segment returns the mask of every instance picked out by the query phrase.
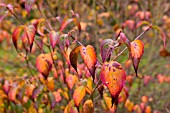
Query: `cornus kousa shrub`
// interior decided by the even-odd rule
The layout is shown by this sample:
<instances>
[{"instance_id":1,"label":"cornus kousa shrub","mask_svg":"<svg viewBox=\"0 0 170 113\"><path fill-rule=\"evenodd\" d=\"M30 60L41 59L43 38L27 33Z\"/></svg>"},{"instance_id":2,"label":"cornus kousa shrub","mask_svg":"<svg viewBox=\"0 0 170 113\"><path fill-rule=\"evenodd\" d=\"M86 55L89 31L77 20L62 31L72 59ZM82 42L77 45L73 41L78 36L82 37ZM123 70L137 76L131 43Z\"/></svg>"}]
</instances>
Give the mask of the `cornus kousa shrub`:
<instances>
[{"instance_id":1,"label":"cornus kousa shrub","mask_svg":"<svg viewBox=\"0 0 170 113\"><path fill-rule=\"evenodd\" d=\"M0 90L2 95L4 107L0 110L3 112L11 111L18 112L40 112L44 110L46 112L83 113L93 113L97 102L101 102L104 111L116 112L119 104L126 102L125 107L128 107L129 111L140 109L140 105L137 105L134 109L134 104L127 100L128 96L128 89L126 86L126 71L121 63L117 62L117 58L123 54L128 49L128 58L126 62L132 61L136 78L141 78L138 74L138 67L144 53L144 44L141 39L142 35L150 29L155 29L159 31L162 37L165 49L165 36L161 29L157 26L155 26L146 21L139 21L137 25L131 29L137 28L145 24L147 27L141 34L131 41L129 39L123 31L122 28L114 39L106 39L102 40L100 46L99 44L100 51L96 51L93 45L85 45L78 40L81 33L80 15L71 10L69 14L61 17L46 18L41 9L42 5L41 1L29 0L25 0L24 7L27 12L27 16L31 16L30 12L33 6L35 6L41 17L33 19L31 22L24 23L17 15L16 9L17 7L10 4L1 3L0 6L6 9L6 14L1 17L0 22L4 19L7 14L11 14L19 21L21 25L16 26L12 33L12 41L15 48L19 55L26 61L27 67L30 72L31 77L25 77L20 82L5 80L1 80L2 91ZM31 55L36 57L34 66L39 73L39 75L35 75L30 60ZM113 54L118 48L122 47L123 44L127 47L119 53ZM59 23L60 27L57 29L52 26L52 21ZM124 27L129 24L129 20L122 25ZM151 107L147 106L147 111L149 111ZM38 48L35 50L34 45Z\"/></svg>"}]
</instances>

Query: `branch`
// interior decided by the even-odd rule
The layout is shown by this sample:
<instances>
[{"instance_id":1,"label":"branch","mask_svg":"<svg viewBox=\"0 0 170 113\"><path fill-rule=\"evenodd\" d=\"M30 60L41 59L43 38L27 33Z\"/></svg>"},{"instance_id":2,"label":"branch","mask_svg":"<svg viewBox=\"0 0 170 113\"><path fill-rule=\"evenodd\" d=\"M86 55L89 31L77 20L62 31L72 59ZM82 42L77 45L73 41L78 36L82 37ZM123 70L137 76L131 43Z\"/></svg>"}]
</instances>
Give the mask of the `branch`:
<instances>
[{"instance_id":1,"label":"branch","mask_svg":"<svg viewBox=\"0 0 170 113\"><path fill-rule=\"evenodd\" d=\"M135 40L139 39L142 35L152 28L152 26L151 24L148 28L135 38ZM115 56L113 60L116 60L127 48L128 47L124 48L117 56Z\"/></svg>"}]
</instances>

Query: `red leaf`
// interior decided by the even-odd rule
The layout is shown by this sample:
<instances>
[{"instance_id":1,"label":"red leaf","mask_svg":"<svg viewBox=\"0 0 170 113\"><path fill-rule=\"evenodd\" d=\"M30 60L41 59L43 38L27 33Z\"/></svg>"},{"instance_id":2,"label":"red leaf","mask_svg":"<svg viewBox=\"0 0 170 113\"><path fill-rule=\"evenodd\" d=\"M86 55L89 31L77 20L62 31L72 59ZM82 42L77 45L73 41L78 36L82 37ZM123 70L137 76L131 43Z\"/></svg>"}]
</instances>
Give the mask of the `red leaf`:
<instances>
[{"instance_id":1,"label":"red leaf","mask_svg":"<svg viewBox=\"0 0 170 113\"><path fill-rule=\"evenodd\" d=\"M108 88L110 93L112 97L112 106L113 104L118 97L120 93L121 92L123 87L124 87L126 78L126 73L121 65L122 64L117 63L119 62L113 61L109 61L111 62L105 62L102 67L101 70L100 77L103 84Z\"/></svg>"},{"instance_id":2,"label":"red leaf","mask_svg":"<svg viewBox=\"0 0 170 113\"><path fill-rule=\"evenodd\" d=\"M11 101L15 101L18 89L18 87L16 86L12 86L9 91L8 96L9 100Z\"/></svg>"},{"instance_id":3,"label":"red leaf","mask_svg":"<svg viewBox=\"0 0 170 113\"><path fill-rule=\"evenodd\" d=\"M33 26L35 25L30 25L27 27L25 27L25 32L27 36L29 45L30 45L30 53L32 49L32 48L35 35L36 31L35 27Z\"/></svg>"},{"instance_id":4,"label":"red leaf","mask_svg":"<svg viewBox=\"0 0 170 113\"><path fill-rule=\"evenodd\" d=\"M77 66L78 54L80 50L83 46L79 46L75 48L71 51L70 55L69 59L70 57L70 62L74 69L77 71Z\"/></svg>"},{"instance_id":5,"label":"red leaf","mask_svg":"<svg viewBox=\"0 0 170 113\"><path fill-rule=\"evenodd\" d=\"M95 66L97 62L96 54L94 49L93 46L89 45L85 47L83 46L81 47L80 52L81 55L85 64L89 70L91 75L92 75L93 79L94 82L95 76Z\"/></svg>"},{"instance_id":6,"label":"red leaf","mask_svg":"<svg viewBox=\"0 0 170 113\"><path fill-rule=\"evenodd\" d=\"M124 33L121 32L119 37L117 38L119 39L117 39L120 44L125 44L129 46L130 46L130 41L129 40Z\"/></svg>"},{"instance_id":7,"label":"red leaf","mask_svg":"<svg viewBox=\"0 0 170 113\"><path fill-rule=\"evenodd\" d=\"M65 16L62 22L61 21L60 32L62 32L64 30L69 23L74 22L78 28L80 34L81 30L81 25L79 21L79 15L78 14L74 14L74 12L72 12L73 14L72 13L73 18L68 18L68 16ZM59 19L59 22L62 20L58 18L56 19Z\"/></svg>"},{"instance_id":8,"label":"red leaf","mask_svg":"<svg viewBox=\"0 0 170 113\"><path fill-rule=\"evenodd\" d=\"M16 28L15 29L13 32L12 37L13 43L17 51L18 51L18 49L17 45L18 39L21 34L21 33L24 28L24 26L19 26Z\"/></svg>"},{"instance_id":9,"label":"red leaf","mask_svg":"<svg viewBox=\"0 0 170 113\"><path fill-rule=\"evenodd\" d=\"M81 25L77 18L74 18L74 21L78 28L80 34L81 30Z\"/></svg>"},{"instance_id":10,"label":"red leaf","mask_svg":"<svg viewBox=\"0 0 170 113\"><path fill-rule=\"evenodd\" d=\"M73 18L69 19L68 18L66 15L62 22L60 29L60 32L62 32L67 25L73 21Z\"/></svg>"},{"instance_id":11,"label":"red leaf","mask_svg":"<svg viewBox=\"0 0 170 113\"><path fill-rule=\"evenodd\" d=\"M133 20L126 20L125 24L130 30L134 30L135 26L135 21Z\"/></svg>"},{"instance_id":12,"label":"red leaf","mask_svg":"<svg viewBox=\"0 0 170 113\"><path fill-rule=\"evenodd\" d=\"M3 85L3 89L6 94L8 94L10 88L10 84L9 81L5 80Z\"/></svg>"},{"instance_id":13,"label":"red leaf","mask_svg":"<svg viewBox=\"0 0 170 113\"><path fill-rule=\"evenodd\" d=\"M51 71L52 66L52 62L50 54L41 54L37 57L36 62L36 66L38 70L44 77L45 78L47 79L50 69Z\"/></svg>"},{"instance_id":14,"label":"red leaf","mask_svg":"<svg viewBox=\"0 0 170 113\"><path fill-rule=\"evenodd\" d=\"M59 102L63 99L62 98L59 91L54 91L53 94L55 98L55 102Z\"/></svg>"},{"instance_id":15,"label":"red leaf","mask_svg":"<svg viewBox=\"0 0 170 113\"><path fill-rule=\"evenodd\" d=\"M136 75L138 78L137 72L139 63L142 56L144 52L144 45L142 41L140 40L135 40L131 42L131 55L133 63L133 66L135 70Z\"/></svg>"},{"instance_id":16,"label":"red leaf","mask_svg":"<svg viewBox=\"0 0 170 113\"><path fill-rule=\"evenodd\" d=\"M66 77L66 81L69 88L70 89L72 89L74 85L78 79L76 75L68 74Z\"/></svg>"},{"instance_id":17,"label":"red leaf","mask_svg":"<svg viewBox=\"0 0 170 113\"><path fill-rule=\"evenodd\" d=\"M30 11L35 1L36 0L25 0L25 6L27 13L28 11L28 16L30 16Z\"/></svg>"},{"instance_id":18,"label":"red leaf","mask_svg":"<svg viewBox=\"0 0 170 113\"><path fill-rule=\"evenodd\" d=\"M73 99L76 106L78 107L80 103L83 99L86 93L85 87L84 86L80 86L76 88L73 95Z\"/></svg>"},{"instance_id":19,"label":"red leaf","mask_svg":"<svg viewBox=\"0 0 170 113\"><path fill-rule=\"evenodd\" d=\"M22 44L24 48L26 51L30 51L30 49L26 46L29 46L28 39L26 34L25 32L22 36Z\"/></svg>"},{"instance_id":20,"label":"red leaf","mask_svg":"<svg viewBox=\"0 0 170 113\"><path fill-rule=\"evenodd\" d=\"M59 40L59 35L60 37L59 32L51 31L49 35L50 35L50 42L52 46L53 50L54 50L55 45L57 44Z\"/></svg>"}]
</instances>

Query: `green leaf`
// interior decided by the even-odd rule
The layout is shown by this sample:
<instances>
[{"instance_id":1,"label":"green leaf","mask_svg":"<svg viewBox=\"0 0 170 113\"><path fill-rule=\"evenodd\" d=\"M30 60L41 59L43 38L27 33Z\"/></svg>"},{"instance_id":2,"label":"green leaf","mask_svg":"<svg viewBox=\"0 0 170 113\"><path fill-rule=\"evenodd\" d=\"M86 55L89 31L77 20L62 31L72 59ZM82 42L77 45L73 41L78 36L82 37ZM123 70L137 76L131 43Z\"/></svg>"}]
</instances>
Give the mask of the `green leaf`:
<instances>
[{"instance_id":1,"label":"green leaf","mask_svg":"<svg viewBox=\"0 0 170 113\"><path fill-rule=\"evenodd\" d=\"M32 103L33 102L29 99L27 102L27 103L24 104L24 107L28 110Z\"/></svg>"}]
</instances>

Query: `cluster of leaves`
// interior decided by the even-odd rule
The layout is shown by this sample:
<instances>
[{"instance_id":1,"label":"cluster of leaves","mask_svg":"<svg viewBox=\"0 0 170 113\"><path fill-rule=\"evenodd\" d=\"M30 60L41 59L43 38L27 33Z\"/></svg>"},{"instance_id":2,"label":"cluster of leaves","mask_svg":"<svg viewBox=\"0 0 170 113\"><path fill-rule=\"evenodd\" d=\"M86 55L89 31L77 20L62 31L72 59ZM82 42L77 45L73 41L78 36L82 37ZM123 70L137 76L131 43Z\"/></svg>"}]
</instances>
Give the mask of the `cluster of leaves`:
<instances>
[{"instance_id":1,"label":"cluster of leaves","mask_svg":"<svg viewBox=\"0 0 170 113\"><path fill-rule=\"evenodd\" d=\"M141 19L136 25L133 20L126 20L123 24L121 29L115 27L116 35L113 40L109 38L101 41L100 47L100 52L96 51L94 45L84 45L79 41L79 37L83 28L78 14L71 10L69 14L63 17L59 16L48 19L46 17L41 10L42 5L42 1L26 0L24 3L24 7L27 12L27 15L30 16L30 11L35 5L42 18L39 18L25 24L16 14L15 9L17 7L10 4L0 4L0 6L6 8L5 14L0 18L0 22L10 13L22 24L18 26L12 31L12 41L16 50L20 56L24 58L31 76L22 77L21 79L16 81L10 80L0 79L1 84L0 84L2 96L0 100L3 107L0 111L5 112L13 111L18 112L28 111L29 112L54 112L63 111L66 113L78 113L76 112L90 113L94 112L94 108L96 104L95 100L101 97L101 102L104 110L112 112L116 112L118 104L123 103L127 110L131 112L133 111L149 113L151 112L151 108L147 105L148 99L142 98L142 103L138 105L134 105L134 103L127 99L129 94L128 87L125 85L127 80L131 85L133 77L126 76L126 72L122 64L115 60L127 49L129 53L126 63L132 62L137 77L141 78L138 74L138 67L141 59L144 53L144 44L140 39L144 33L151 29L155 29L161 33L164 45L164 50L159 53L163 56L168 56L166 50L166 44L165 46L166 37L162 30L157 26L153 26L147 21L151 16L150 12L141 12L139 11L132 15ZM126 36L123 30L126 27L133 30L145 24L147 28L138 36L132 41ZM30 66L29 57L35 53L34 46L35 44L39 53L36 57L36 62L35 66L40 75L35 76ZM115 55L117 49L125 45L126 49ZM153 79L149 76L150 77L144 79L145 86ZM58 29L54 28L52 21L60 23ZM158 76L158 80L167 81L165 77ZM54 76L49 76L51 72ZM102 25L99 20L97 23ZM81 57L79 61L79 53Z\"/></svg>"}]
</instances>

